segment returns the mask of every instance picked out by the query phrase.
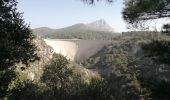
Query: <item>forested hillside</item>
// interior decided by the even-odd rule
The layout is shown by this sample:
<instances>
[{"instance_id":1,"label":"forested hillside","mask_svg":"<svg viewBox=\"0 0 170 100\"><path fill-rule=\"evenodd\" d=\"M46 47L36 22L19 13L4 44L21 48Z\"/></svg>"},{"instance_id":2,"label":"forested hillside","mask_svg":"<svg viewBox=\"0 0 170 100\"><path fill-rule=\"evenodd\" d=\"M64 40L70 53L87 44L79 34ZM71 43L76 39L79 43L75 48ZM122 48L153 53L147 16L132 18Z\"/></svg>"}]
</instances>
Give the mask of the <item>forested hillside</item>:
<instances>
[{"instance_id":1,"label":"forested hillside","mask_svg":"<svg viewBox=\"0 0 170 100\"><path fill-rule=\"evenodd\" d=\"M58 32L54 34L49 34L44 36L45 38L60 39L77 39L92 40L114 40L114 37L118 35L120 35L115 33L110 32L106 32L102 31L104 32L98 31L61 31L63 32Z\"/></svg>"},{"instance_id":2,"label":"forested hillside","mask_svg":"<svg viewBox=\"0 0 170 100\"><path fill-rule=\"evenodd\" d=\"M116 37L109 45L104 47L102 50L92 57L82 64L84 65L79 65L69 61L64 57L60 55L55 54L48 64L43 67L43 72L38 80L39 81L35 80L32 82L24 80L24 86L19 89L14 91L12 95L8 98L11 100L28 100L33 98L36 100L45 100L49 99L54 100L58 99L61 100L78 100L82 98L81 100L139 100L143 99L146 100L150 99L159 100L169 100L169 93L170 88L169 86L170 82L169 67L169 63L163 61L160 59L167 59L166 56L159 58L159 56L163 56L162 53L165 54L170 51L158 53L160 54L156 56L154 55L148 55L149 51L156 52L153 54L158 54L157 51L159 49L153 51L149 48L152 46L155 47L161 43L166 40L169 44L170 38L158 32L128 32ZM157 41L158 44L153 44L152 40L153 41Z\"/></svg>"},{"instance_id":3,"label":"forested hillside","mask_svg":"<svg viewBox=\"0 0 170 100\"><path fill-rule=\"evenodd\" d=\"M123 33L121 37L120 37L115 41L111 44L102 49L99 53L92 57L87 60L88 61L84 63L84 65L93 70L97 70L102 76L106 78L106 80L109 84L110 87L114 87L112 91L118 92L118 94L114 94L114 97L118 100L122 100L129 98L129 100L133 99L137 100L140 98L146 100L150 99L157 100L167 100L170 98L169 95L170 91L169 90L170 79L169 74L170 76L169 63L166 61L170 58L167 58L169 54L168 45L170 41L170 37L163 35L160 34L162 33L154 32L130 32L128 33Z\"/></svg>"},{"instance_id":4,"label":"forested hillside","mask_svg":"<svg viewBox=\"0 0 170 100\"><path fill-rule=\"evenodd\" d=\"M36 51L40 60L35 62L29 63L29 67L28 67L21 63L17 63L15 64L16 68L15 71L17 74L16 78L13 82L9 84L9 87L8 92L12 92L10 94L0 98L2 98L2 100L6 99L9 100L39 100L48 100L50 97L50 100L54 100L58 99L61 100L68 99L73 100L76 98L80 98L84 96L85 99L87 97L91 94L86 94L85 96L83 92L90 91L90 86L92 85L91 81L98 82L102 80L100 76L97 72L93 72L75 63L68 60L63 56L59 54L55 54L52 49L52 48L46 45L42 38L37 38L33 40L35 41L34 42L37 46L37 51ZM93 83L96 84L98 83Z\"/></svg>"},{"instance_id":5,"label":"forested hillside","mask_svg":"<svg viewBox=\"0 0 170 100\"><path fill-rule=\"evenodd\" d=\"M39 27L41 28L37 28L32 30L35 35L37 36L41 36L42 37L48 34L54 33L55 31L55 29L53 29L46 27Z\"/></svg>"},{"instance_id":6,"label":"forested hillside","mask_svg":"<svg viewBox=\"0 0 170 100\"><path fill-rule=\"evenodd\" d=\"M38 36L40 36L44 38L61 39L77 39L94 40L113 40L116 35L117 35L113 28L108 25L105 20L98 20L91 23L87 24L76 24L68 27L57 29L52 29L44 27L33 29L33 33Z\"/></svg>"}]
</instances>

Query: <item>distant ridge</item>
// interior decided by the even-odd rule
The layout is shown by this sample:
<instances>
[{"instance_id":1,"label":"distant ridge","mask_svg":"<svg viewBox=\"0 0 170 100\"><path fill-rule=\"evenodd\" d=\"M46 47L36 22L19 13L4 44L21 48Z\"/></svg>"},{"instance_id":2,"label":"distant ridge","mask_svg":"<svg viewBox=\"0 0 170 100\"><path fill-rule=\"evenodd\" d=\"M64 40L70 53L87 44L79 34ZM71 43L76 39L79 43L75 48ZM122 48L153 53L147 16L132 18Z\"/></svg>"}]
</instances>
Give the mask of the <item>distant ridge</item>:
<instances>
[{"instance_id":1,"label":"distant ridge","mask_svg":"<svg viewBox=\"0 0 170 100\"><path fill-rule=\"evenodd\" d=\"M84 31L82 30L87 31L99 31L110 32L114 32L114 30L111 26L110 27L108 23L107 25L107 22L103 19L98 20L87 24L85 24L81 23L77 24L67 27L56 30L57 31L79 31L81 30Z\"/></svg>"},{"instance_id":2,"label":"distant ridge","mask_svg":"<svg viewBox=\"0 0 170 100\"><path fill-rule=\"evenodd\" d=\"M108 24L107 23L104 19L99 19L101 20L97 20L93 22L87 24L81 23L70 26L63 28L57 29L53 29L46 27L42 27L33 29L33 33L36 35L41 36L43 37L51 34L55 34L63 32L71 32L69 31L74 32L79 32L86 31L90 32L88 31L92 31L95 32L93 31L102 32L114 32L114 29Z\"/></svg>"},{"instance_id":3,"label":"distant ridge","mask_svg":"<svg viewBox=\"0 0 170 100\"><path fill-rule=\"evenodd\" d=\"M91 23L90 23L86 25L94 30L105 31L114 32L114 30L104 19L100 19L100 20L95 21Z\"/></svg>"},{"instance_id":4,"label":"distant ridge","mask_svg":"<svg viewBox=\"0 0 170 100\"><path fill-rule=\"evenodd\" d=\"M41 27L33 29L33 33L36 35L40 36L44 36L48 34L54 33L55 31L55 29L53 29L46 27Z\"/></svg>"}]
</instances>

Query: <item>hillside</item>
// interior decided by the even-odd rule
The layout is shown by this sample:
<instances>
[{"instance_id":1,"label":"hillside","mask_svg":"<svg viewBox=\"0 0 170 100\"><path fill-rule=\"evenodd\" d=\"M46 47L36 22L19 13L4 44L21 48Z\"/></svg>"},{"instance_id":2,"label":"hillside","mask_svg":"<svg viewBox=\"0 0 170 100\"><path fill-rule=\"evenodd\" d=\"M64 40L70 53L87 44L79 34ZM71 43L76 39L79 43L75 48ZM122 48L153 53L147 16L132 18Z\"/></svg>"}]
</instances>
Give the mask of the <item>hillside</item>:
<instances>
[{"instance_id":1,"label":"hillside","mask_svg":"<svg viewBox=\"0 0 170 100\"><path fill-rule=\"evenodd\" d=\"M1 0L0 3L0 100L170 100L170 19L170 0L52 0L37 1L29 0ZM86 23L74 23L81 20L90 21L99 17L107 19L108 22L102 19ZM59 27L67 25L69 26L56 29L49 28L53 26ZM49 27L39 27L40 25L46 25ZM114 32L116 30L123 33ZM30 29L34 27L40 28Z\"/></svg>"},{"instance_id":2,"label":"hillside","mask_svg":"<svg viewBox=\"0 0 170 100\"><path fill-rule=\"evenodd\" d=\"M63 100L75 100L75 98L83 100L146 100L150 99L157 100L169 100L169 86L170 82L169 67L170 65L167 59L170 59L165 55L169 55L169 51L161 50L161 53L155 53L163 47L152 50L153 54L148 56L147 54L152 46L154 48L161 45L165 48L170 48L165 45L159 43L169 43L170 37L162 35L158 32L128 32L116 37L110 44L106 45L97 53L91 57L87 59L84 63L80 64L76 64L76 63L68 60L63 56L59 54L53 54L51 47L47 46L42 39L36 39L35 42L39 48L37 52L40 56L41 60L38 62L30 63L30 68L26 69L22 71L20 68L24 65L19 65L17 72L19 72L19 76L16 82L18 84L23 84L23 87L20 87L20 89L15 91L12 95L9 96L10 100L15 100L20 98L17 97L23 98L20 100L29 100L33 98L37 98L34 100L49 100L47 99L56 100L56 99ZM153 41L157 41L158 44L152 44ZM85 51L88 53L88 50ZM161 56L161 59L158 57Z\"/></svg>"},{"instance_id":3,"label":"hillside","mask_svg":"<svg viewBox=\"0 0 170 100\"><path fill-rule=\"evenodd\" d=\"M42 36L42 37L48 34L54 33L55 31L55 29L53 29L46 27L39 27L41 28L37 28L32 30L34 34L38 36Z\"/></svg>"},{"instance_id":4,"label":"hillside","mask_svg":"<svg viewBox=\"0 0 170 100\"><path fill-rule=\"evenodd\" d=\"M102 19L103 20L99 20L86 24L77 24L67 27L59 29L52 29L44 27L43 29L43 27L41 28L33 29L33 33L37 35L41 36L45 38L60 39L76 39L74 38L78 39L93 40L111 40L118 34L115 34L114 29L109 26L106 21Z\"/></svg>"},{"instance_id":5,"label":"hillside","mask_svg":"<svg viewBox=\"0 0 170 100\"><path fill-rule=\"evenodd\" d=\"M97 31L103 31L110 32L114 32L114 30L104 19L100 19L100 20L95 21L85 25L88 27L89 27L89 29Z\"/></svg>"},{"instance_id":6,"label":"hillside","mask_svg":"<svg viewBox=\"0 0 170 100\"><path fill-rule=\"evenodd\" d=\"M170 38L170 37L159 34L161 33L155 32L128 32L130 33L125 33L115 41L111 44L105 47L95 55L89 58L83 65L92 70L99 72L102 76L106 78L110 87L114 87L114 91L119 92L113 96L117 99L115 100L120 100L124 99L121 97L130 98L129 100L133 99L138 100L142 99L147 100L151 98L154 100L168 100L169 96L166 96L170 94L169 93L168 91L170 82L169 71L170 73L169 66L170 68L169 60L168 62L166 61L170 59L165 55L169 55L168 46L164 45L169 44ZM125 92L128 91L128 93ZM128 96L131 95L131 97Z\"/></svg>"},{"instance_id":7,"label":"hillside","mask_svg":"<svg viewBox=\"0 0 170 100\"><path fill-rule=\"evenodd\" d=\"M18 66L16 70L18 72L23 75L26 79L34 80L35 81L39 81L41 76L42 76L45 66L49 65L53 59L54 54L55 55L60 56L64 58L66 58L66 54L65 56L58 54L60 53L56 54L53 49L53 48L46 44L46 42L41 38L37 37L33 42L35 43L37 47L37 51L36 51L38 55L40 58L40 60L32 63L30 61L29 68L27 69L26 68L26 66L20 63L16 64L16 66ZM78 69L80 70L75 72L79 73L79 71L83 74L84 72L89 74L86 76L90 77L90 75L95 75L92 72L87 69L85 69L85 68L78 65L76 63L69 60L67 60L68 62L68 67L72 68L73 67L74 69ZM87 75L83 76L81 77L87 77L85 76ZM26 70L22 71L24 69L26 69ZM84 71L83 73L80 71Z\"/></svg>"},{"instance_id":8,"label":"hillside","mask_svg":"<svg viewBox=\"0 0 170 100\"><path fill-rule=\"evenodd\" d=\"M57 29L56 32L63 32L66 31L64 32L68 31L66 32L70 31L74 31L72 32L76 31L74 32L79 31L92 31L107 32L114 32L114 29L108 24L107 23L104 19L99 19L101 20L97 20L93 22L86 24L81 23L66 27L65 28Z\"/></svg>"},{"instance_id":9,"label":"hillside","mask_svg":"<svg viewBox=\"0 0 170 100\"><path fill-rule=\"evenodd\" d=\"M60 39L77 39L92 40L114 40L114 37L120 34L116 34L108 32L91 31L68 31L68 32L66 31L64 32L60 32L52 34L46 35L45 34L45 38Z\"/></svg>"}]
</instances>

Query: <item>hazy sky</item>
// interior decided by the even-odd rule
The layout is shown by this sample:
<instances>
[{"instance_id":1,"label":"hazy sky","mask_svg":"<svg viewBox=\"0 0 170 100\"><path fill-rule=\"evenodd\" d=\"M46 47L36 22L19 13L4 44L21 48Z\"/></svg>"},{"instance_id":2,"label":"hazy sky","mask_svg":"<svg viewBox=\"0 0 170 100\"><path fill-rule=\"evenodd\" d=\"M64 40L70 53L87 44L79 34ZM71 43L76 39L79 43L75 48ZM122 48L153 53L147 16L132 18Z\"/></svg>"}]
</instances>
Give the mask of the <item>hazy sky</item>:
<instances>
[{"instance_id":1,"label":"hazy sky","mask_svg":"<svg viewBox=\"0 0 170 100\"><path fill-rule=\"evenodd\" d=\"M100 19L105 19L107 22L109 24L117 31L121 32L126 30L126 25L122 18L121 12L123 7L122 0L118 0L114 3L113 4L109 4L105 2L100 2L93 6L87 5L82 2L79 1L81 0L18 0L19 4L18 5L19 11L24 12L24 17L26 21L26 22L31 24L31 28L44 27L46 27L55 28L55 29L64 27L72 25L78 23L87 23Z\"/></svg>"}]
</instances>

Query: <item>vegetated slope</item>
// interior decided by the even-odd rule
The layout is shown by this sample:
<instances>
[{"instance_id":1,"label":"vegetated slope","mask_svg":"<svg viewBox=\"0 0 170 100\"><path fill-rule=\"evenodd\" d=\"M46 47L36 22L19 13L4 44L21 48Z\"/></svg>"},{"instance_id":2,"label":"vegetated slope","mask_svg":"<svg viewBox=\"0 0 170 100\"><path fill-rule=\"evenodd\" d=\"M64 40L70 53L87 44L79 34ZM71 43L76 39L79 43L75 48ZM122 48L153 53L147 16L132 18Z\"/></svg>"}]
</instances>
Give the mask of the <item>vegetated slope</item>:
<instances>
[{"instance_id":1,"label":"vegetated slope","mask_svg":"<svg viewBox=\"0 0 170 100\"><path fill-rule=\"evenodd\" d=\"M55 29L53 29L46 27L39 27L41 28L36 28L32 30L35 35L43 37L44 36L48 34L54 33L55 31Z\"/></svg>"},{"instance_id":2,"label":"vegetated slope","mask_svg":"<svg viewBox=\"0 0 170 100\"><path fill-rule=\"evenodd\" d=\"M115 36L116 35L113 29L114 28L112 28L107 24L105 20L97 20L97 21L87 24L77 24L67 27L59 29L54 30L47 28L43 28L33 29L33 33L41 36L45 38L60 39L79 39L94 40L98 39L103 40L112 40Z\"/></svg>"},{"instance_id":3,"label":"vegetated slope","mask_svg":"<svg viewBox=\"0 0 170 100\"><path fill-rule=\"evenodd\" d=\"M34 42L37 47L37 49L36 53L38 54L39 60L34 62L28 62L29 67L27 68L25 67L28 67L22 64L23 63L18 63L14 66L16 66L16 71L18 74L18 76L16 80L16 85L19 84L23 84L22 82L29 80L29 81L38 82L38 84L41 80L42 75L44 75L44 69L45 71L48 65L50 68L51 63L55 61L55 60L60 61L57 63L61 64L63 63L61 59L63 59L68 63L63 66L63 70L67 70L68 67L70 69L68 70L73 70L75 74L79 74L81 78L80 78L82 82L89 82L92 77L99 77L99 75L98 74L91 71L73 62L66 59L67 58L59 54L55 54L55 53L52 47L48 46L44 40L42 38L38 37L36 38L35 38L33 42ZM53 67L60 67L59 65L55 65L54 63ZM13 87L12 85L11 89ZM53 69L48 69L51 70ZM56 57L58 58L55 58Z\"/></svg>"},{"instance_id":4,"label":"vegetated slope","mask_svg":"<svg viewBox=\"0 0 170 100\"><path fill-rule=\"evenodd\" d=\"M115 34L111 32L106 32L102 31L104 32L98 31L88 31L90 30L86 31L84 30L78 31L78 30L76 31L72 31L58 32L51 34L46 35L45 38L60 39L78 39L93 40L114 40L114 37L118 35L120 34Z\"/></svg>"},{"instance_id":5,"label":"vegetated slope","mask_svg":"<svg viewBox=\"0 0 170 100\"><path fill-rule=\"evenodd\" d=\"M162 45L165 49L170 50L167 44L170 42L169 37L161 35L155 32L133 32L129 33L125 33L120 36L116 37L112 44L106 46L98 53L94 56L90 58L84 65L90 69L85 69L84 67L69 61L63 56L58 54L54 54L52 59L43 68L43 72L40 76L39 81L26 81L23 86L16 90L9 96L10 100L50 100L97 100L146 100L150 99L157 100L169 100L169 93L170 87L169 78L169 63L161 62L156 62L158 57L152 55L147 57L148 46L156 46L152 44L153 40L164 41L168 41ZM165 54L168 52L163 50L161 54ZM166 55L160 55L167 59L168 59ZM160 46L159 42L157 46ZM156 55L161 53L155 53ZM96 73L99 72L99 74Z\"/></svg>"},{"instance_id":6,"label":"vegetated slope","mask_svg":"<svg viewBox=\"0 0 170 100\"><path fill-rule=\"evenodd\" d=\"M10 100L62 100L75 100L75 98L79 98L77 99L83 98L84 100L88 100L84 98L90 97L89 96L89 94L83 95L87 92L90 91L92 84L93 80L100 81L101 79L100 75L96 72L91 71L75 63L68 60L63 56L59 54L55 54L51 53L51 49L52 48L48 47L42 39L36 39L34 43L38 43L38 47L39 51L37 51L40 55L40 59L42 59L38 62L35 62L29 63L30 65L29 69L22 70L23 65L21 64L16 64L17 66L18 78L11 83L10 88L13 92L7 97L6 98ZM47 48L47 46L50 50L48 52Z\"/></svg>"},{"instance_id":7,"label":"vegetated slope","mask_svg":"<svg viewBox=\"0 0 170 100\"><path fill-rule=\"evenodd\" d=\"M99 89L98 87L94 87L99 83L100 83L101 78L98 74L93 72L93 73L87 69L84 68L74 63L68 61L64 56L56 54L54 54L52 59L49 64L47 64L44 68L43 73L39 81L38 82L30 81L24 81L26 82L22 83L22 86L15 90L8 98L10 100L33 100L31 99L38 100L73 100L77 99L76 100L82 99L80 100L87 100L87 98L92 98L88 100L94 100L93 98L100 97L91 94L95 89ZM100 93L99 95L102 93L99 92L97 93ZM95 99L98 100L100 99Z\"/></svg>"},{"instance_id":8,"label":"vegetated slope","mask_svg":"<svg viewBox=\"0 0 170 100\"><path fill-rule=\"evenodd\" d=\"M69 31L94 31L109 32L114 32L114 29L108 24L107 23L104 19L99 19L101 20L97 20L93 22L86 24L81 23L70 26L63 28L55 30L58 32L63 32L66 31L64 32Z\"/></svg>"},{"instance_id":9,"label":"vegetated slope","mask_svg":"<svg viewBox=\"0 0 170 100\"><path fill-rule=\"evenodd\" d=\"M88 59L86 63L84 65L93 70L97 71L103 75L107 81L110 89L111 87L113 92L114 90L115 92L114 97L118 100L123 100L130 99L128 100L136 99L134 100L143 99L147 99L151 98L155 100L168 100L170 97L167 95L169 95L170 79L169 74L170 72L169 67L170 67L165 61L161 62L161 59L166 59L167 59L167 57L162 55L166 54L167 55L168 46L166 46L170 41L170 37L162 35L159 34L161 33L153 32L132 32L128 33L123 33L121 37L118 37L116 41L102 49L99 53L92 57ZM159 48L156 49L161 53L157 53L156 50L152 50L153 54L149 53L149 57L147 53L150 47L157 47L155 46L160 47L164 49L162 50ZM160 56L161 54L161 58L157 58Z\"/></svg>"},{"instance_id":10,"label":"vegetated slope","mask_svg":"<svg viewBox=\"0 0 170 100\"><path fill-rule=\"evenodd\" d=\"M42 38L38 37L36 37L33 41L33 42L37 47L36 53L38 54L39 60L38 60L34 62L28 62L29 66L28 68L25 67L28 67L20 63L16 64L17 68L16 72L17 71L20 75L19 76L21 77L18 77L23 79L21 80L28 80L26 79L37 81L39 80L43 72L44 66L48 64L49 64L50 60L52 59L52 55L54 54L52 47L48 46Z\"/></svg>"}]
</instances>

